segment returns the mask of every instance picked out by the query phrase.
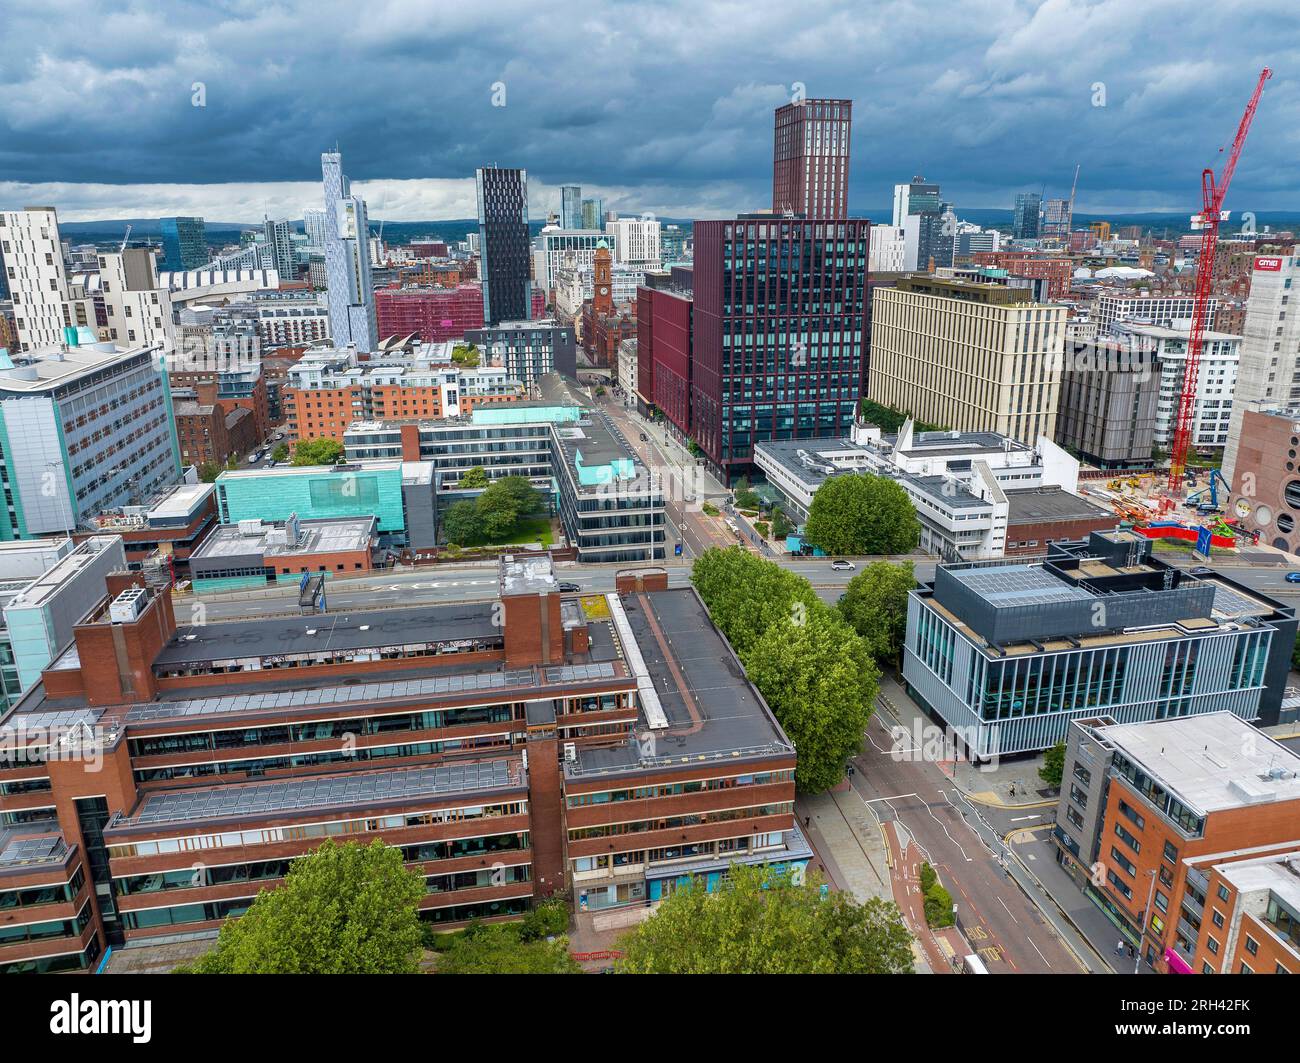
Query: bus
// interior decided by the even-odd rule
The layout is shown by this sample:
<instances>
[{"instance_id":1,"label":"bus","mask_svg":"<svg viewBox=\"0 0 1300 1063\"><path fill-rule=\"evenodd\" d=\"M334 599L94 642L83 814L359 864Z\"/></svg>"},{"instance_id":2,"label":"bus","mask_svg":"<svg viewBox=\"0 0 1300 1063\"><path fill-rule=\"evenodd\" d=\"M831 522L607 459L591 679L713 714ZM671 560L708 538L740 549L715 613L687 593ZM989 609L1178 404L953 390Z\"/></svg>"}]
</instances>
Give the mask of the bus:
<instances>
[{"instance_id":1,"label":"bus","mask_svg":"<svg viewBox=\"0 0 1300 1063\"><path fill-rule=\"evenodd\" d=\"M961 974L987 974L989 973L983 962L978 955L970 954L963 957Z\"/></svg>"}]
</instances>

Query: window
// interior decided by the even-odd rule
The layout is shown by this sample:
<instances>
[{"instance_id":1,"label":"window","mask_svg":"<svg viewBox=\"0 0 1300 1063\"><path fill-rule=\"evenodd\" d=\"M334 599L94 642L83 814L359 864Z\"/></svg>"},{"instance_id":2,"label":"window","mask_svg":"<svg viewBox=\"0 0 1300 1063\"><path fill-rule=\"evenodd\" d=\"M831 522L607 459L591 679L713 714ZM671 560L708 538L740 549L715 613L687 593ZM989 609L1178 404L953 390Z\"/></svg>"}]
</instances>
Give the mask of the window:
<instances>
[{"instance_id":1,"label":"window","mask_svg":"<svg viewBox=\"0 0 1300 1063\"><path fill-rule=\"evenodd\" d=\"M1224 925L1225 919L1222 913L1216 909L1212 909L1212 919L1213 925L1217 928L1222 928Z\"/></svg>"},{"instance_id":2,"label":"window","mask_svg":"<svg viewBox=\"0 0 1300 1063\"><path fill-rule=\"evenodd\" d=\"M1136 876L1136 866L1116 847L1112 845L1111 854L1112 858L1116 861L1117 865L1124 869L1130 876Z\"/></svg>"},{"instance_id":3,"label":"window","mask_svg":"<svg viewBox=\"0 0 1300 1063\"><path fill-rule=\"evenodd\" d=\"M1249 965L1243 961L1240 966L1239 973L1245 975L1251 974L1255 973Z\"/></svg>"},{"instance_id":4,"label":"window","mask_svg":"<svg viewBox=\"0 0 1300 1063\"><path fill-rule=\"evenodd\" d=\"M1164 860L1172 864L1177 862L1178 858L1178 850L1170 841L1165 842L1163 854Z\"/></svg>"},{"instance_id":5,"label":"window","mask_svg":"<svg viewBox=\"0 0 1300 1063\"><path fill-rule=\"evenodd\" d=\"M1131 807L1127 802L1120 800L1118 806L1120 812L1136 825L1139 830L1144 829L1144 818Z\"/></svg>"},{"instance_id":6,"label":"window","mask_svg":"<svg viewBox=\"0 0 1300 1063\"><path fill-rule=\"evenodd\" d=\"M1245 950L1252 955L1257 955L1258 951L1258 943L1251 937L1248 934L1245 938Z\"/></svg>"},{"instance_id":7,"label":"window","mask_svg":"<svg viewBox=\"0 0 1300 1063\"><path fill-rule=\"evenodd\" d=\"M1228 889L1225 885L1221 884L1218 886L1217 893L1219 899L1225 902L1229 900L1230 894Z\"/></svg>"},{"instance_id":8,"label":"window","mask_svg":"<svg viewBox=\"0 0 1300 1063\"><path fill-rule=\"evenodd\" d=\"M1219 943L1214 937L1207 937L1206 943L1208 950L1212 953L1217 955L1219 951Z\"/></svg>"}]
</instances>

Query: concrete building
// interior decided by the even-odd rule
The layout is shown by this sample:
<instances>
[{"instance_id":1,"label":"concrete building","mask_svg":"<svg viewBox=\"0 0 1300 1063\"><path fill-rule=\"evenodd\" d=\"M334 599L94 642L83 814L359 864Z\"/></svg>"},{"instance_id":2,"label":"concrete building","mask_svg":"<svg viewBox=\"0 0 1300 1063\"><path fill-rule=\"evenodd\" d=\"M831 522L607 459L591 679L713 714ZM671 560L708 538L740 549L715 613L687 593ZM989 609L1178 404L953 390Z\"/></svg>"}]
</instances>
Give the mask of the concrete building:
<instances>
[{"instance_id":1,"label":"concrete building","mask_svg":"<svg viewBox=\"0 0 1300 1063\"><path fill-rule=\"evenodd\" d=\"M68 341L68 329L87 328L99 338L94 300L70 280L65 266L56 210L51 207L33 207L18 211L0 212L0 249L13 308L19 353L57 346Z\"/></svg>"},{"instance_id":2,"label":"concrete building","mask_svg":"<svg viewBox=\"0 0 1300 1063\"><path fill-rule=\"evenodd\" d=\"M626 572L586 610L562 594L547 559L505 559L498 572L499 601L178 626L168 597L113 575L101 605L75 629L76 644L58 657L0 725L0 737L16 755L0 765L0 812L20 812L27 822L0 833L0 879L6 890L37 884L56 891L68 925L39 938L0 941L0 970L92 970L107 946L215 936L224 919L245 913L259 890L279 886L295 860L337 833L392 845L425 881L420 918L437 929L519 917L537 901L564 890L578 911L653 905L692 876L715 889L733 861L799 871L813 856L793 817L795 750L691 589L667 590L663 570ZM80 759L46 755L74 742ZM93 755L105 770L86 773L81 762Z\"/></svg>"},{"instance_id":3,"label":"concrete building","mask_svg":"<svg viewBox=\"0 0 1300 1063\"><path fill-rule=\"evenodd\" d=\"M584 303L595 300L595 270L594 265L577 268L562 268L556 272L553 279L556 316L562 320L571 322L582 317ZM637 299L637 290L645 280L646 271L634 268L611 267L608 276L611 302L616 305L628 303Z\"/></svg>"},{"instance_id":4,"label":"concrete building","mask_svg":"<svg viewBox=\"0 0 1300 1063\"><path fill-rule=\"evenodd\" d=\"M120 252L99 254L99 290L102 296L107 323L107 339L130 346L140 344L169 355L175 349L175 332L169 287L161 283L156 272L153 249L127 248Z\"/></svg>"},{"instance_id":5,"label":"concrete building","mask_svg":"<svg viewBox=\"0 0 1300 1063\"><path fill-rule=\"evenodd\" d=\"M372 567L372 555L378 540L375 516L301 519L292 513L284 522L248 519L215 528L189 559L189 573L195 593L216 593L288 584L299 586L304 575L321 574L326 578L368 572Z\"/></svg>"},{"instance_id":6,"label":"concrete building","mask_svg":"<svg viewBox=\"0 0 1300 1063\"><path fill-rule=\"evenodd\" d=\"M1061 798L1054 829L1059 859L1090 899L1104 911L1149 967L1164 973L1300 974L1300 852L1294 830L1300 811L1300 757L1230 712L1212 712L1182 718L1121 722L1114 713L1099 713L1073 721L1067 743Z\"/></svg>"},{"instance_id":7,"label":"concrete building","mask_svg":"<svg viewBox=\"0 0 1300 1063\"><path fill-rule=\"evenodd\" d=\"M322 166L325 220L325 263L328 280L327 289L332 341L339 347L353 345L358 351L369 352L376 348L378 341L373 287L369 254L369 233L367 209L364 200L351 194L349 182L342 170L341 155L336 152L322 153Z\"/></svg>"},{"instance_id":8,"label":"concrete building","mask_svg":"<svg viewBox=\"0 0 1300 1063\"><path fill-rule=\"evenodd\" d=\"M906 246L905 231L903 227L873 225L871 229L869 256L869 272L873 275L883 272L894 273L903 272L906 267Z\"/></svg>"},{"instance_id":9,"label":"concrete building","mask_svg":"<svg viewBox=\"0 0 1300 1063\"><path fill-rule=\"evenodd\" d=\"M1066 739L1071 721L1106 713L1125 723L1225 711L1262 724L1277 724L1297 626L1295 610L1210 569L1183 570L1152 557L1150 540L1131 532L1092 534L1085 543L1054 544L1039 564L995 562L938 566L933 582L910 594L903 671L911 695L953 730L974 756L985 758L1042 750Z\"/></svg>"},{"instance_id":10,"label":"concrete building","mask_svg":"<svg viewBox=\"0 0 1300 1063\"><path fill-rule=\"evenodd\" d=\"M637 218L621 217L607 221L605 227L606 243L617 266L642 270L658 270L662 268L661 249L661 224L652 216L644 216Z\"/></svg>"},{"instance_id":11,"label":"concrete building","mask_svg":"<svg viewBox=\"0 0 1300 1063\"><path fill-rule=\"evenodd\" d=\"M14 359L12 368L0 370L0 480L7 504L0 512L0 540L66 532L81 525L86 518L124 504L134 504L179 481L181 470L169 387L164 366L148 348L103 342L88 346L34 350Z\"/></svg>"},{"instance_id":12,"label":"concrete building","mask_svg":"<svg viewBox=\"0 0 1300 1063\"><path fill-rule=\"evenodd\" d=\"M532 255L534 279L538 287L549 293L557 287L559 274L563 270L590 270L594 265L596 249L600 244L616 248L621 238L617 233L607 234L599 229L582 229L568 230L547 226L539 233Z\"/></svg>"},{"instance_id":13,"label":"concrete building","mask_svg":"<svg viewBox=\"0 0 1300 1063\"><path fill-rule=\"evenodd\" d=\"M1193 298L1189 296L1154 295L1147 292L1103 292L1096 297L1090 312L1091 319L1095 320L1101 333L1108 332L1113 323L1127 320L1170 328L1177 322L1190 322L1193 315ZM1218 300L1210 298L1206 328L1214 329Z\"/></svg>"},{"instance_id":14,"label":"concrete building","mask_svg":"<svg viewBox=\"0 0 1300 1063\"><path fill-rule=\"evenodd\" d=\"M467 331L483 328L483 300L481 287L473 282L449 287L409 286L378 289L376 296L379 333L382 338L416 335L425 343L440 343L463 338Z\"/></svg>"},{"instance_id":15,"label":"concrete building","mask_svg":"<svg viewBox=\"0 0 1300 1063\"><path fill-rule=\"evenodd\" d=\"M868 397L878 403L910 414L921 421L954 430L994 432L1028 443L1055 433L1066 309L1032 302L1026 289L993 284L910 276L873 292Z\"/></svg>"},{"instance_id":16,"label":"concrete building","mask_svg":"<svg viewBox=\"0 0 1300 1063\"><path fill-rule=\"evenodd\" d=\"M1114 529L1116 517L1076 495L1079 463L1043 436L1033 448L993 433L916 432L910 418L896 436L885 437L877 427L858 422L849 437L762 443L755 448L755 464L781 496L783 510L796 526L805 523L815 494L828 479L843 474L868 473L894 479L910 497L922 529L920 549L953 561L1045 554L1050 543L1083 538L1093 531Z\"/></svg>"},{"instance_id":17,"label":"concrete building","mask_svg":"<svg viewBox=\"0 0 1300 1063\"><path fill-rule=\"evenodd\" d=\"M510 378L519 381L531 391L542 376L553 371L572 377L576 374L576 339L573 325L565 325L554 319L503 321L495 325L465 332L465 340L480 348L488 360L504 369Z\"/></svg>"},{"instance_id":18,"label":"concrete building","mask_svg":"<svg viewBox=\"0 0 1300 1063\"><path fill-rule=\"evenodd\" d=\"M1300 407L1286 408L1252 408L1241 415L1233 475L1227 513L1239 521L1244 531L1258 533L1261 542L1290 553L1300 553L1300 471Z\"/></svg>"},{"instance_id":19,"label":"concrete building","mask_svg":"<svg viewBox=\"0 0 1300 1063\"><path fill-rule=\"evenodd\" d=\"M776 109L774 120L773 177L772 210L779 214L789 213L816 219L843 219L848 217L848 190L851 136L852 101L847 99L800 99Z\"/></svg>"},{"instance_id":20,"label":"concrete building","mask_svg":"<svg viewBox=\"0 0 1300 1063\"><path fill-rule=\"evenodd\" d=\"M1102 469L1148 468L1153 460L1161 394L1162 377L1153 342L1132 335L1102 340L1070 340L1066 343L1054 440Z\"/></svg>"},{"instance_id":21,"label":"concrete building","mask_svg":"<svg viewBox=\"0 0 1300 1063\"><path fill-rule=\"evenodd\" d=\"M1235 490L1239 486L1236 473L1243 414L1252 410L1300 406L1300 329L1294 309L1288 314L1289 298L1300 286L1300 255L1269 255L1254 257L1232 417L1223 456L1222 473Z\"/></svg>"}]
</instances>

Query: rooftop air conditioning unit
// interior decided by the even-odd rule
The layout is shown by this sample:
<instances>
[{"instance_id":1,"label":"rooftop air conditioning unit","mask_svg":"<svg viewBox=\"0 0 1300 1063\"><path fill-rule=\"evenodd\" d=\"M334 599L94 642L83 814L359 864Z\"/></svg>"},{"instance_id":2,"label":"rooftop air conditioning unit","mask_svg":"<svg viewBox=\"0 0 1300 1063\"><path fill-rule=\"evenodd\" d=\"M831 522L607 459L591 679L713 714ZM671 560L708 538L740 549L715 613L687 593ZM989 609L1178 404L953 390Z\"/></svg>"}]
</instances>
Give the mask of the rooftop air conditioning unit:
<instances>
[{"instance_id":1,"label":"rooftop air conditioning unit","mask_svg":"<svg viewBox=\"0 0 1300 1063\"><path fill-rule=\"evenodd\" d=\"M115 623L130 623L135 621L143 611L148 599L147 591L141 587L130 587L120 593L110 604L110 620Z\"/></svg>"},{"instance_id":2,"label":"rooftop air conditioning unit","mask_svg":"<svg viewBox=\"0 0 1300 1063\"><path fill-rule=\"evenodd\" d=\"M567 763L572 763L577 761L577 756L576 743L567 741L564 745L564 758Z\"/></svg>"}]
</instances>

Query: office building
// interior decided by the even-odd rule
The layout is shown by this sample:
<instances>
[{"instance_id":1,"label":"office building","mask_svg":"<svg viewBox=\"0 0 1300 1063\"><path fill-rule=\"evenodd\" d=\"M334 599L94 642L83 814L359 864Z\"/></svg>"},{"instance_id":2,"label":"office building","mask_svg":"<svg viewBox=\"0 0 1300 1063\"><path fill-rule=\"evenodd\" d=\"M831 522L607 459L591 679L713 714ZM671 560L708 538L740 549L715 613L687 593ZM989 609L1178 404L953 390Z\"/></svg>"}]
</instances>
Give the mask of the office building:
<instances>
[{"instance_id":1,"label":"office building","mask_svg":"<svg viewBox=\"0 0 1300 1063\"><path fill-rule=\"evenodd\" d=\"M1041 195L1037 193L1017 193L1013 213L1013 238L1020 240L1038 240L1040 232Z\"/></svg>"},{"instance_id":2,"label":"office building","mask_svg":"<svg viewBox=\"0 0 1300 1063\"><path fill-rule=\"evenodd\" d=\"M799 439L847 433L858 405L866 341L866 280L870 223L863 218L831 222L754 213L725 221L695 222L690 433L714 473L729 480L752 469L754 444L767 439ZM744 265L755 260L777 264L775 269L755 271Z\"/></svg>"},{"instance_id":3,"label":"office building","mask_svg":"<svg viewBox=\"0 0 1300 1063\"><path fill-rule=\"evenodd\" d=\"M581 203L581 223L580 228L588 230L603 230L605 223L605 213L603 207L603 201L600 197L584 198Z\"/></svg>"},{"instance_id":4,"label":"office building","mask_svg":"<svg viewBox=\"0 0 1300 1063\"><path fill-rule=\"evenodd\" d=\"M289 585L300 588L306 574L320 575L324 579L372 571L372 556L378 540L375 515L300 519L293 513L285 521L269 521L253 518L215 527L189 559L191 585L196 594L215 593Z\"/></svg>"},{"instance_id":5,"label":"office building","mask_svg":"<svg viewBox=\"0 0 1300 1063\"><path fill-rule=\"evenodd\" d=\"M660 261L665 265L688 260L689 256L687 251L690 233L678 225L669 223L661 225L660 232Z\"/></svg>"},{"instance_id":6,"label":"office building","mask_svg":"<svg viewBox=\"0 0 1300 1063\"><path fill-rule=\"evenodd\" d=\"M1094 301L1089 316L1097 322L1099 333L1108 332L1113 322L1131 321L1169 328L1180 322L1186 327L1193 317L1193 298L1189 296L1172 296L1125 292L1113 293L1101 292ZM1219 300L1211 297L1207 309L1206 329L1213 329Z\"/></svg>"},{"instance_id":7,"label":"office building","mask_svg":"<svg viewBox=\"0 0 1300 1063\"><path fill-rule=\"evenodd\" d=\"M152 564L165 562L171 577L183 578L189 556L217 522L214 499L215 492L213 484L182 482L159 492L139 505L123 505L90 518L86 524L99 533L121 537L128 567L132 570L148 569Z\"/></svg>"},{"instance_id":8,"label":"office building","mask_svg":"<svg viewBox=\"0 0 1300 1063\"><path fill-rule=\"evenodd\" d=\"M693 292L657 278L637 291L637 351L638 365L636 391L639 410L644 414L652 410L661 411L670 431L683 442L693 439L692 386L693 362Z\"/></svg>"},{"instance_id":9,"label":"office building","mask_svg":"<svg viewBox=\"0 0 1300 1063\"><path fill-rule=\"evenodd\" d=\"M1069 340L1065 345L1055 435L1056 442L1081 456L1086 462L1107 469L1146 468L1153 462L1161 400L1162 372L1153 344L1133 335L1094 340Z\"/></svg>"},{"instance_id":10,"label":"office building","mask_svg":"<svg viewBox=\"0 0 1300 1063\"><path fill-rule=\"evenodd\" d=\"M114 574L102 603L75 628L75 640L0 725L11 758L0 767L0 782L26 784L29 794L0 797L0 809L23 818L0 836L4 886L45 882L70 909L62 932L0 942L0 970L91 970L107 946L215 936L225 918L246 912L259 890L278 886L294 862L332 833L393 845L426 882L420 917L438 928L521 915L537 900L564 890L582 912L653 903L695 874L714 889L732 861L800 870L813 856L793 817L795 751L691 588L668 590L662 570L625 572L586 609L561 594L548 559L506 559L498 570L499 601L178 626L168 597ZM633 818L612 825L607 807L623 801ZM83 770L91 756L104 770Z\"/></svg>"},{"instance_id":11,"label":"office building","mask_svg":"<svg viewBox=\"0 0 1300 1063\"><path fill-rule=\"evenodd\" d=\"M201 269L212 258L206 239L204 219L200 217L168 217L160 219L163 253L163 261L158 267L160 271L181 272Z\"/></svg>"},{"instance_id":12,"label":"office building","mask_svg":"<svg viewBox=\"0 0 1300 1063\"><path fill-rule=\"evenodd\" d=\"M561 201L560 220L560 228L566 230L574 230L583 228L582 215L582 204L581 187L577 185L561 185L560 190Z\"/></svg>"},{"instance_id":13,"label":"office building","mask_svg":"<svg viewBox=\"0 0 1300 1063\"><path fill-rule=\"evenodd\" d=\"M533 255L534 275L537 286L548 293L556 287L558 274L565 269L590 269L594 266L595 253L599 245L616 249L620 238L617 233L607 234L601 230L564 230L548 226L540 232Z\"/></svg>"},{"instance_id":14,"label":"office building","mask_svg":"<svg viewBox=\"0 0 1300 1063\"><path fill-rule=\"evenodd\" d=\"M528 222L527 174L525 170L490 167L476 170L476 186L480 241L480 275L482 286L485 324L493 328L504 321L522 321L531 318L532 288L530 273L530 234Z\"/></svg>"},{"instance_id":15,"label":"office building","mask_svg":"<svg viewBox=\"0 0 1300 1063\"><path fill-rule=\"evenodd\" d=\"M903 230L906 248L904 266L905 270L927 272L933 267L952 267L955 249L957 222L950 205L941 200L940 185L926 181L923 176L915 176L909 184L895 185L892 226Z\"/></svg>"},{"instance_id":16,"label":"office building","mask_svg":"<svg viewBox=\"0 0 1300 1063\"><path fill-rule=\"evenodd\" d=\"M1268 255L1255 257L1253 261L1232 417L1222 463L1223 474L1236 491L1240 486L1236 473L1242 417L1247 410L1300 407L1300 326L1296 325L1299 316L1289 304L1290 296L1300 289L1300 255Z\"/></svg>"},{"instance_id":17,"label":"office building","mask_svg":"<svg viewBox=\"0 0 1300 1063\"><path fill-rule=\"evenodd\" d=\"M571 321L582 316L584 304L595 300L596 292L594 260L591 266L559 269L554 276L554 295L556 315L562 320ZM613 266L609 271L606 280L610 290L610 299L615 306L636 301L638 289L645 279L646 270Z\"/></svg>"},{"instance_id":18,"label":"office building","mask_svg":"<svg viewBox=\"0 0 1300 1063\"><path fill-rule=\"evenodd\" d=\"M1148 967L1167 974L1300 974L1300 851L1294 827L1300 816L1300 756L1229 711L1144 722L1126 720L1108 711L1073 721L1067 743L1061 797L1053 833L1058 858L1091 901L1103 910Z\"/></svg>"},{"instance_id":19,"label":"office building","mask_svg":"<svg viewBox=\"0 0 1300 1063\"><path fill-rule=\"evenodd\" d=\"M1072 205L1069 199L1050 198L1042 201L1040 236L1044 239L1063 243L1068 239L1072 222Z\"/></svg>"},{"instance_id":20,"label":"office building","mask_svg":"<svg viewBox=\"0 0 1300 1063\"><path fill-rule=\"evenodd\" d=\"M610 251L616 264L621 267L645 270L659 270L661 266L661 224L650 215L637 218L621 217L607 221L605 228L606 236L604 244Z\"/></svg>"},{"instance_id":21,"label":"office building","mask_svg":"<svg viewBox=\"0 0 1300 1063\"><path fill-rule=\"evenodd\" d=\"M843 219L848 217L848 191L852 100L802 99L775 109L774 129L772 210L778 214L792 214L819 219Z\"/></svg>"},{"instance_id":22,"label":"office building","mask_svg":"<svg viewBox=\"0 0 1300 1063\"><path fill-rule=\"evenodd\" d=\"M0 661L3 685L0 695L0 713L15 702L21 693L40 679L40 673L72 639L74 624L102 598L104 582L110 572L124 568L127 561L120 536L92 536L76 544L69 538L30 542L11 542L0 545L0 606L3 612L3 625L0 629Z\"/></svg>"},{"instance_id":23,"label":"office building","mask_svg":"<svg viewBox=\"0 0 1300 1063\"><path fill-rule=\"evenodd\" d=\"M1084 538L1093 531L1113 530L1118 520L1112 512L1096 506L1075 494L1080 463L1043 436L1032 448L992 432L919 432L910 417L895 436L885 436L878 427L858 421L848 437L759 443L755 449L755 463L781 498L781 508L797 527L806 522L815 494L826 481L840 475L870 474L893 479L911 499L921 526L920 549L950 561L1042 555L1053 542Z\"/></svg>"},{"instance_id":24,"label":"office building","mask_svg":"<svg viewBox=\"0 0 1300 1063\"><path fill-rule=\"evenodd\" d=\"M351 194L349 181L342 171L341 155L336 152L322 153L322 166L325 220L325 242L324 246L331 339L338 348L351 345L361 352L370 352L376 348L378 340L369 250L368 216L364 200Z\"/></svg>"},{"instance_id":25,"label":"office building","mask_svg":"<svg viewBox=\"0 0 1300 1063\"><path fill-rule=\"evenodd\" d=\"M7 505L0 513L0 539L26 538L79 528L85 518L123 504L137 504L180 478L181 471L166 370L149 349L102 342L91 345L30 352L13 360L13 368L0 370L0 478Z\"/></svg>"},{"instance_id":26,"label":"office building","mask_svg":"<svg viewBox=\"0 0 1300 1063\"><path fill-rule=\"evenodd\" d=\"M542 376L551 372L559 372L570 377L576 376L576 339L573 327L551 319L503 321L494 326L465 331L465 341L479 347L489 363L503 368L510 379L520 381L530 392Z\"/></svg>"},{"instance_id":27,"label":"office building","mask_svg":"<svg viewBox=\"0 0 1300 1063\"><path fill-rule=\"evenodd\" d=\"M1070 721L1106 713L1127 723L1224 711L1261 724L1277 724L1296 634L1296 610L1209 569L1183 570L1152 557L1150 540L1134 532L1093 533L1085 543L1054 543L1042 563L978 562L937 567L934 581L910 593L903 670L910 694L930 713L952 728L974 757L985 758L1042 750L1067 739Z\"/></svg>"},{"instance_id":28,"label":"office building","mask_svg":"<svg viewBox=\"0 0 1300 1063\"><path fill-rule=\"evenodd\" d=\"M257 434L252 414L248 409L225 405L216 396L216 383L201 387L202 396L191 390L176 388L173 392L174 414L182 463L203 470L220 468L233 458L237 462L256 449L261 437Z\"/></svg>"},{"instance_id":29,"label":"office building","mask_svg":"<svg viewBox=\"0 0 1300 1063\"><path fill-rule=\"evenodd\" d=\"M1029 444L1055 432L1066 308L1032 302L1027 289L996 284L911 276L872 293L868 397L879 404L909 413L921 422L953 430L995 432Z\"/></svg>"}]
</instances>

